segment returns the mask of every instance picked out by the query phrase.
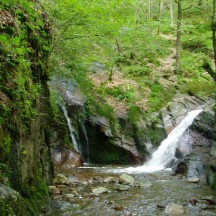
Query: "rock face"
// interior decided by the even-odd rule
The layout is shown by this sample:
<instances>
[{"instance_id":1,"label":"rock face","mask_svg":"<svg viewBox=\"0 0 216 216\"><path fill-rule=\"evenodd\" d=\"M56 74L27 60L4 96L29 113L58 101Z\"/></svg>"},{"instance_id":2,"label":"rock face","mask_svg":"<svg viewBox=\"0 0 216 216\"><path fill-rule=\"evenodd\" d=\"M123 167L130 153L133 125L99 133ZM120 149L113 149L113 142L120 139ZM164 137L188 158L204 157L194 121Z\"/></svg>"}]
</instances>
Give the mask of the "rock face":
<instances>
[{"instance_id":1,"label":"rock face","mask_svg":"<svg viewBox=\"0 0 216 216\"><path fill-rule=\"evenodd\" d=\"M51 181L53 172L50 154L50 113L49 92L47 82L49 78L49 74L47 62L49 52L44 50L43 47L49 48L50 36L50 29L49 22L46 15L40 5L39 1L35 0L30 6L21 1L17 1L12 4L4 2L0 4L0 22L2 26L0 34L5 36L5 41L1 42L2 47L0 55L0 132L1 139L0 142L0 182L7 183L15 190L20 194L20 199L22 199L21 195L29 201L16 202L19 206L14 205L15 201L11 199L5 199L1 200L0 215L7 215L7 209L11 208L10 215L36 215L48 200L48 195L47 184ZM14 192L7 190L9 194L13 194L14 198L18 197ZM28 211L23 213L24 205L28 205ZM19 7L19 17L16 16L16 11ZM0 190L7 189L2 185L0 185ZM7 14L11 19L7 21ZM5 56L14 56L8 59ZM25 26L33 26L29 29ZM16 39L16 44L12 41ZM6 169L1 169L6 165ZM10 43L10 49L7 48ZM7 182L3 179L9 179Z\"/></svg>"}]
</instances>

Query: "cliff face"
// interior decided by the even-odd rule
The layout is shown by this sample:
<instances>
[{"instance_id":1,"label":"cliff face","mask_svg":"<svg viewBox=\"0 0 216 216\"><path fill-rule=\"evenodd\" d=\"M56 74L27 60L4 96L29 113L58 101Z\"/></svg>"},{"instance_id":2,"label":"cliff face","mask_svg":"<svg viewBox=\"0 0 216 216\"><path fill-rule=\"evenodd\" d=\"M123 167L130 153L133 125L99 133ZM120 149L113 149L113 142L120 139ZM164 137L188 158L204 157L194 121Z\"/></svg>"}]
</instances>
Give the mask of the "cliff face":
<instances>
[{"instance_id":1,"label":"cliff face","mask_svg":"<svg viewBox=\"0 0 216 216\"><path fill-rule=\"evenodd\" d=\"M19 215L35 215L40 209L48 198L47 184L51 180L52 166L50 158L50 153L49 126L50 118L49 91L46 83L49 77L47 61L48 60L50 35L49 22L38 1L18 1L9 0L0 2L0 138L0 193L1 197L0 206L0 215L6 215L9 213ZM10 199L15 196L18 199Z\"/></svg>"}]
</instances>

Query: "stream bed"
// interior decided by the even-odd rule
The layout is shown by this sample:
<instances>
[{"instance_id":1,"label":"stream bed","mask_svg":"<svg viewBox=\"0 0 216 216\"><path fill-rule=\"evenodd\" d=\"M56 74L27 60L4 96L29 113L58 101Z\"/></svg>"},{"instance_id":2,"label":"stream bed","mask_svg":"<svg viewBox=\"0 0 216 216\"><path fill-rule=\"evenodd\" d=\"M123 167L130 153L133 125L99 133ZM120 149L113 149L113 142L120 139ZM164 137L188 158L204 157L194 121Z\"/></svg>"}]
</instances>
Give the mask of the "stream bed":
<instances>
[{"instance_id":1,"label":"stream bed","mask_svg":"<svg viewBox=\"0 0 216 216\"><path fill-rule=\"evenodd\" d=\"M148 216L161 215L165 215L165 208L172 203L179 205L181 205L184 210L184 215L197 216L207 216L216 215L216 193L207 186L204 179L194 183L189 183L186 177L180 175L174 176L172 171L167 171L152 173L132 173L128 174L136 180L130 185L124 184L119 180L124 171L114 166L99 167L86 167L74 169L69 171L61 170L57 170L57 172L68 178L66 183L60 183L55 184L60 193L53 194L52 199L53 211L44 215L61 216L76 216L80 215L93 216L139 216L144 215ZM99 188L99 191L94 190Z\"/></svg>"}]
</instances>

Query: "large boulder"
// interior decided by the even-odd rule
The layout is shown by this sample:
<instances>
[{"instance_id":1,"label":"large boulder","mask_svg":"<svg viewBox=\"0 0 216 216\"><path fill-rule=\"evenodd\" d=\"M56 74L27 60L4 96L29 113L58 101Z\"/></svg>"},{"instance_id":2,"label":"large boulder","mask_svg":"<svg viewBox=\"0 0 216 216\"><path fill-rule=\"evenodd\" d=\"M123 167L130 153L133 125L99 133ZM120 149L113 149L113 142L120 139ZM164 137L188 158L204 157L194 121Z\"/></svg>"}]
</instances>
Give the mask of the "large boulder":
<instances>
[{"instance_id":1,"label":"large boulder","mask_svg":"<svg viewBox=\"0 0 216 216\"><path fill-rule=\"evenodd\" d=\"M66 169L70 169L82 166L83 162L82 160L82 156L78 153L66 146L62 147L59 146L57 147L52 148L51 152L52 160L55 166L57 166Z\"/></svg>"}]
</instances>

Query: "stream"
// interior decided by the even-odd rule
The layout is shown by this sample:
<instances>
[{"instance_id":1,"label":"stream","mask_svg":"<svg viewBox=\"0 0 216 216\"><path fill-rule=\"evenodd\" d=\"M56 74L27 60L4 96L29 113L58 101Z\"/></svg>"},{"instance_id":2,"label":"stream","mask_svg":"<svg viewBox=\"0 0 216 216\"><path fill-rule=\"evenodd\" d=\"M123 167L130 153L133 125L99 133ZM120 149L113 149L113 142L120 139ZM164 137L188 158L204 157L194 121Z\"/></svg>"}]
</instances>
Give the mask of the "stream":
<instances>
[{"instance_id":1,"label":"stream","mask_svg":"<svg viewBox=\"0 0 216 216\"><path fill-rule=\"evenodd\" d=\"M102 216L128 216L139 216L144 215L148 216L155 215L164 215L165 207L170 203L181 204L185 209L185 215L191 216L206 215L204 216L216 215L216 204L215 199L216 193L208 187L206 186L205 182L201 181L197 183L189 183L187 179L181 175L173 176L171 171L167 171L151 173L137 173L129 174L135 178L135 184L121 191L118 183L120 175L112 172L121 167L109 166L104 167L86 167L75 169L71 171L57 170L69 178L69 183L65 185L58 185L62 195L54 195L52 198L56 201L57 210L47 215L59 216L62 215L67 216L71 215ZM104 187L109 191L96 195L91 190L98 187ZM72 194L71 198L64 196L66 194ZM111 178L109 177L114 177L110 182L106 180Z\"/></svg>"},{"instance_id":2,"label":"stream","mask_svg":"<svg viewBox=\"0 0 216 216\"><path fill-rule=\"evenodd\" d=\"M57 174L54 180L54 185L50 187L52 194L53 211L45 215L60 216L80 215L93 216L155 216L165 215L172 216L179 216L183 215L192 216L209 216L216 215L216 193L207 186L204 176L188 178L181 174L175 175L171 168L178 159L175 156L176 148L183 142L187 145L182 139L188 128L196 117L203 110L194 110L189 112L160 145L149 160L143 166L137 167L122 167L106 165L107 166L88 164L83 167L69 170L56 169Z\"/></svg>"}]
</instances>

